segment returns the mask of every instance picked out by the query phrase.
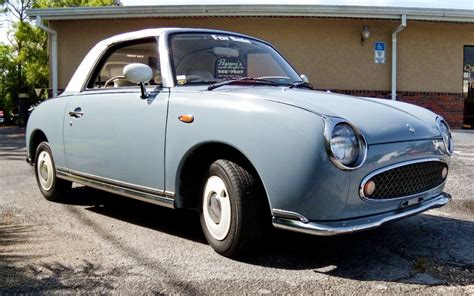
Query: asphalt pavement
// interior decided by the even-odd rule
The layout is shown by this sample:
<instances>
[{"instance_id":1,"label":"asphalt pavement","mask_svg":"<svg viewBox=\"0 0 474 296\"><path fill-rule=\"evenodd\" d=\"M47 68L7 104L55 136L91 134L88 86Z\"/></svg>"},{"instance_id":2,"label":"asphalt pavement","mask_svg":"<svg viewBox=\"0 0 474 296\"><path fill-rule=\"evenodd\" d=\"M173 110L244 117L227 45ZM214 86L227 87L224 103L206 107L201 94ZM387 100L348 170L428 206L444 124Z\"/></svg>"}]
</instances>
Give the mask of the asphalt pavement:
<instances>
[{"instance_id":1,"label":"asphalt pavement","mask_svg":"<svg viewBox=\"0 0 474 296\"><path fill-rule=\"evenodd\" d=\"M227 259L217 254L207 245L196 213L185 211L175 211L79 186L74 187L68 203L53 203L45 200L36 186L33 168L25 163L24 130L14 127L2 127L0 134L0 293L110 293L259 294L439 294L474 295L474 133L453 132L456 145L446 191L453 195L453 201L447 206L367 232L340 237L318 237L275 230L260 253L238 260Z\"/></svg>"}]
</instances>

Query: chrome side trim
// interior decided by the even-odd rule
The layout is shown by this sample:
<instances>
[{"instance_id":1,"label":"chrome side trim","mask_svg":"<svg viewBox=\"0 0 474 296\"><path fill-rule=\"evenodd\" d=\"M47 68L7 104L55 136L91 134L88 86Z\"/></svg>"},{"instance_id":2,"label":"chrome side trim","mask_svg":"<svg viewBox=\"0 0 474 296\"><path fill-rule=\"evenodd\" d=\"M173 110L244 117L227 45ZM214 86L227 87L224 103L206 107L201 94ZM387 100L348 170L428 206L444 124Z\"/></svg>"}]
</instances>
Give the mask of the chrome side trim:
<instances>
[{"instance_id":1,"label":"chrome side trim","mask_svg":"<svg viewBox=\"0 0 474 296\"><path fill-rule=\"evenodd\" d=\"M55 168L57 172L60 171L64 172L68 172L69 170L67 168L59 166L56 166Z\"/></svg>"},{"instance_id":2,"label":"chrome side trim","mask_svg":"<svg viewBox=\"0 0 474 296\"><path fill-rule=\"evenodd\" d=\"M81 172L73 170L68 170L69 173L75 175L83 177L100 181L106 183L113 184L119 186L125 187L153 194L162 195L164 195L164 191L144 186L137 185L125 182L107 178Z\"/></svg>"},{"instance_id":3,"label":"chrome side trim","mask_svg":"<svg viewBox=\"0 0 474 296\"><path fill-rule=\"evenodd\" d=\"M454 144L452 138L451 130L448 124L445 119L441 116L437 116L436 120L438 131L439 131L444 143L445 151L447 155L451 156L454 150ZM441 123L443 123L447 126L448 130L449 142L446 142L443 136L440 126Z\"/></svg>"},{"instance_id":4,"label":"chrome side trim","mask_svg":"<svg viewBox=\"0 0 474 296\"><path fill-rule=\"evenodd\" d=\"M444 192L434 198L425 202L409 207L389 212L367 217L355 219L351 219L342 221L319 222L314 222L304 223L300 221L284 218L274 217L272 222L274 227L287 230L321 236L331 236L352 233L371 229L379 227L384 224L408 217L432 209L441 207L448 203L451 199L450 195Z\"/></svg>"},{"instance_id":5,"label":"chrome side trim","mask_svg":"<svg viewBox=\"0 0 474 296\"><path fill-rule=\"evenodd\" d=\"M273 209L273 215L276 217L290 219L297 219L304 223L308 223L309 221L306 217L298 213L284 210L278 209Z\"/></svg>"},{"instance_id":6,"label":"chrome side trim","mask_svg":"<svg viewBox=\"0 0 474 296\"><path fill-rule=\"evenodd\" d=\"M63 168L57 167L56 172L57 177L91 187L109 192L147 202L170 208L174 208L174 197L174 193L170 192L167 194L162 190L158 190L147 187L140 186L132 184L91 175L74 171L68 171Z\"/></svg>"},{"instance_id":7,"label":"chrome side trim","mask_svg":"<svg viewBox=\"0 0 474 296\"><path fill-rule=\"evenodd\" d=\"M423 192L412 195L389 199L371 199L365 196L364 191L364 187L367 182L372 178L377 175L387 171L393 169L408 165L419 163L435 161L442 162L448 166L447 162L441 159L437 158L427 158L423 159L420 159L407 161L398 163L388 166L384 167L373 172L366 176L362 181L359 190L359 194L361 198L365 201L372 202L379 202L399 200L402 199L428 195L441 189L445 184L447 180L447 176L445 179L442 184L441 184L436 187Z\"/></svg>"},{"instance_id":8,"label":"chrome side trim","mask_svg":"<svg viewBox=\"0 0 474 296\"><path fill-rule=\"evenodd\" d=\"M164 195L166 196L174 199L175 197L175 193L170 191L164 191Z\"/></svg>"}]
</instances>

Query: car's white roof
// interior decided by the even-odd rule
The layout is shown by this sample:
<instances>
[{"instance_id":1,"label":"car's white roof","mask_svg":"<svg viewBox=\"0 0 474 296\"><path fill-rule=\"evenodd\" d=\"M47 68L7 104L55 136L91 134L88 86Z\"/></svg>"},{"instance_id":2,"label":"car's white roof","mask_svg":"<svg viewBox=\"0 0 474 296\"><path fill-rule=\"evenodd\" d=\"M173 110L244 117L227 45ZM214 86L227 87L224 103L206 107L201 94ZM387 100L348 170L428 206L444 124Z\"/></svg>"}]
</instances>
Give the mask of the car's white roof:
<instances>
[{"instance_id":1,"label":"car's white roof","mask_svg":"<svg viewBox=\"0 0 474 296\"><path fill-rule=\"evenodd\" d=\"M149 37L154 36L160 36L164 31L169 30L174 30L178 28L156 28L154 29L147 29L136 31L124 33L116 35L113 36L103 40L94 47L98 47L102 48L101 52L102 51L106 48L115 43L120 42L137 39Z\"/></svg>"}]
</instances>

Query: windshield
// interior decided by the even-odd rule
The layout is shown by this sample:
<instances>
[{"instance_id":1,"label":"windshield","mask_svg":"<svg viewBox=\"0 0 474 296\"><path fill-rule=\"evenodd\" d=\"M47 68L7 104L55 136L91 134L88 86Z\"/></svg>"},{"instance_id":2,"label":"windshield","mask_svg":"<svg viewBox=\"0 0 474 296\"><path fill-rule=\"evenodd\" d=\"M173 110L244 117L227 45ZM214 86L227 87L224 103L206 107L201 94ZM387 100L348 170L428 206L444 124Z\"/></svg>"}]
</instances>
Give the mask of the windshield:
<instances>
[{"instance_id":1,"label":"windshield","mask_svg":"<svg viewBox=\"0 0 474 296\"><path fill-rule=\"evenodd\" d=\"M171 49L176 81L178 85L206 84L238 79L245 77L257 78L271 81L278 85L287 85L302 80L286 61L270 46L256 40L228 34L198 33L179 33L171 36Z\"/></svg>"}]
</instances>

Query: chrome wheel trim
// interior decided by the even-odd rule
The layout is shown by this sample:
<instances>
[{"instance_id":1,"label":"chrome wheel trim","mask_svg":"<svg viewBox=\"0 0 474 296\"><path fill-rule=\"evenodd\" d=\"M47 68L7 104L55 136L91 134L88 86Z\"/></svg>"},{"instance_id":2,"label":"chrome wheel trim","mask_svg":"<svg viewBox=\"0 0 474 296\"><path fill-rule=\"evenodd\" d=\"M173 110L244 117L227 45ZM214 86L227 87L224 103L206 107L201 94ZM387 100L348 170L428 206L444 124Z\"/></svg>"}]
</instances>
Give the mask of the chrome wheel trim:
<instances>
[{"instance_id":1,"label":"chrome wheel trim","mask_svg":"<svg viewBox=\"0 0 474 296\"><path fill-rule=\"evenodd\" d=\"M214 239L221 241L225 239L229 232L231 223L231 206L228 192L224 182L220 177L214 176L210 176L207 181L204 188L202 208L205 223L208 231Z\"/></svg>"},{"instance_id":2,"label":"chrome wheel trim","mask_svg":"<svg viewBox=\"0 0 474 296\"><path fill-rule=\"evenodd\" d=\"M52 188L54 176L53 175L54 169L53 171L53 166L52 159L49 153L45 151L41 151L38 157L37 172L37 173L40 186L46 191L48 191Z\"/></svg>"}]
</instances>

